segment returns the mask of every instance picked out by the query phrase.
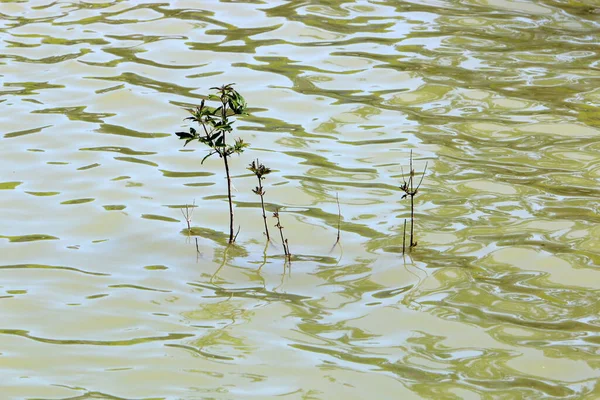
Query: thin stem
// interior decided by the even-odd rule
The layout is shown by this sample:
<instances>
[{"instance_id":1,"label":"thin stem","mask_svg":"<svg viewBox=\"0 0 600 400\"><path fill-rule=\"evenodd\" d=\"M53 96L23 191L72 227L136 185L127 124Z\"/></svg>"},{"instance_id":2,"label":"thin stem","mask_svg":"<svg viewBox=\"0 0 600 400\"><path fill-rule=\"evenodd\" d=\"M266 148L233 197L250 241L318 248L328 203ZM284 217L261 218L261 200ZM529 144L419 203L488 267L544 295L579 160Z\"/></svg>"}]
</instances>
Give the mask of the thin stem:
<instances>
[{"instance_id":1,"label":"thin stem","mask_svg":"<svg viewBox=\"0 0 600 400\"><path fill-rule=\"evenodd\" d=\"M402 253L405 254L405 250L406 248L405 244L406 240L406 219L404 219L403 239L403 242Z\"/></svg>"},{"instance_id":2,"label":"thin stem","mask_svg":"<svg viewBox=\"0 0 600 400\"><path fill-rule=\"evenodd\" d=\"M414 199L414 194L411 194L410 198L411 202L411 221L410 240L410 247L412 247L416 246L416 243L414 243Z\"/></svg>"},{"instance_id":3,"label":"thin stem","mask_svg":"<svg viewBox=\"0 0 600 400\"><path fill-rule=\"evenodd\" d=\"M336 200L338 211L338 218L337 231L337 235L336 244L339 243L340 239L340 235L341 219L341 212L339 200L339 196L337 192L336 193Z\"/></svg>"},{"instance_id":4,"label":"thin stem","mask_svg":"<svg viewBox=\"0 0 600 400\"><path fill-rule=\"evenodd\" d=\"M266 263L267 261L267 251L269 243L268 240L265 244L265 247L263 251L263 260L261 264L257 270L258 273Z\"/></svg>"},{"instance_id":5,"label":"thin stem","mask_svg":"<svg viewBox=\"0 0 600 400\"><path fill-rule=\"evenodd\" d=\"M283 232L283 227L280 222L279 213L279 207L276 212L272 215L277 219L277 223L275 226L279 229L280 233L281 240L286 257L289 257L288 247L287 245L287 241L284 237Z\"/></svg>"},{"instance_id":6,"label":"thin stem","mask_svg":"<svg viewBox=\"0 0 600 400\"><path fill-rule=\"evenodd\" d=\"M270 237L268 228L267 219L265 211L264 200L263 195L264 197L264 193L261 181L261 177L257 175L258 181L259 181L259 185L258 186L260 195L262 211L264 222L265 232L267 239L267 241L270 241ZM257 161L257 166L258 164L258 159Z\"/></svg>"},{"instance_id":7,"label":"thin stem","mask_svg":"<svg viewBox=\"0 0 600 400\"><path fill-rule=\"evenodd\" d=\"M223 157L226 172L227 182L227 187L229 207L230 219L230 228L229 243L233 243L234 239L234 214L232 201L231 186L231 180L227 157L225 154Z\"/></svg>"},{"instance_id":8,"label":"thin stem","mask_svg":"<svg viewBox=\"0 0 600 400\"><path fill-rule=\"evenodd\" d=\"M235 241L234 232L234 215L232 199L231 188L231 178L228 163L227 157L227 152L221 152L222 157L223 157L227 180L227 187L229 207L230 219L230 226L229 243L233 243ZM227 116L226 113L226 101L223 95L221 99L222 105L221 113L222 115L222 121L225 121ZM227 131L223 130L223 145L227 144L226 143L226 132Z\"/></svg>"}]
</instances>

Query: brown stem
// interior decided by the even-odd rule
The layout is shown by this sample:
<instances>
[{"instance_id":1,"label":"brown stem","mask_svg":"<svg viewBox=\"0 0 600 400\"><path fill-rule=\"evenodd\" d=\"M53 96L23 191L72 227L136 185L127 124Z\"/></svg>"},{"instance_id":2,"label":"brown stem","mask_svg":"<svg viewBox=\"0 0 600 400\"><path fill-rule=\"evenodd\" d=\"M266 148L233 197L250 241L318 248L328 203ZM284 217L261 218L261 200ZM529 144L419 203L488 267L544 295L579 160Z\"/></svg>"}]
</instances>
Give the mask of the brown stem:
<instances>
[{"instance_id":1,"label":"brown stem","mask_svg":"<svg viewBox=\"0 0 600 400\"><path fill-rule=\"evenodd\" d=\"M411 200L411 222L410 241L410 247L414 247L416 245L413 238L414 236L414 194L411 194L410 198Z\"/></svg>"},{"instance_id":2,"label":"brown stem","mask_svg":"<svg viewBox=\"0 0 600 400\"><path fill-rule=\"evenodd\" d=\"M339 243L340 239L340 235L341 219L341 211L340 206L338 193L336 193L336 199L338 211L338 216L337 233L336 244Z\"/></svg>"},{"instance_id":3,"label":"brown stem","mask_svg":"<svg viewBox=\"0 0 600 400\"><path fill-rule=\"evenodd\" d=\"M266 235L268 241L270 241L270 237L268 228L267 219L265 211L264 201L263 194L264 194L263 189L261 182L261 178L257 175L259 183L259 187L258 185L260 195L262 211L263 215L265 231Z\"/></svg>"},{"instance_id":4,"label":"brown stem","mask_svg":"<svg viewBox=\"0 0 600 400\"><path fill-rule=\"evenodd\" d=\"M228 163L226 154L223 156L226 173L227 179L228 203L229 201L230 224L230 228L229 243L234 243L234 214L232 201L231 188L231 180Z\"/></svg>"},{"instance_id":5,"label":"brown stem","mask_svg":"<svg viewBox=\"0 0 600 400\"><path fill-rule=\"evenodd\" d=\"M231 188L231 180L226 151L222 151L221 154L223 158L226 172L228 197L230 218L230 228L229 243L233 243L235 241L234 234L234 214L232 201ZM224 97L222 97L222 120L224 121L226 118L226 102ZM223 130L223 145L226 145L225 135L227 131Z\"/></svg>"},{"instance_id":6,"label":"brown stem","mask_svg":"<svg viewBox=\"0 0 600 400\"><path fill-rule=\"evenodd\" d=\"M402 253L405 254L405 248L406 230L406 219L404 219L404 223L403 236L403 242Z\"/></svg>"},{"instance_id":7,"label":"brown stem","mask_svg":"<svg viewBox=\"0 0 600 400\"><path fill-rule=\"evenodd\" d=\"M285 255L288 256L289 256L288 249L286 244L286 240L284 239L283 230L283 226L281 226L280 222L279 213L279 209L276 210L278 211L274 213L274 215L277 220L277 224L275 225L279 230L282 243Z\"/></svg>"}]
</instances>

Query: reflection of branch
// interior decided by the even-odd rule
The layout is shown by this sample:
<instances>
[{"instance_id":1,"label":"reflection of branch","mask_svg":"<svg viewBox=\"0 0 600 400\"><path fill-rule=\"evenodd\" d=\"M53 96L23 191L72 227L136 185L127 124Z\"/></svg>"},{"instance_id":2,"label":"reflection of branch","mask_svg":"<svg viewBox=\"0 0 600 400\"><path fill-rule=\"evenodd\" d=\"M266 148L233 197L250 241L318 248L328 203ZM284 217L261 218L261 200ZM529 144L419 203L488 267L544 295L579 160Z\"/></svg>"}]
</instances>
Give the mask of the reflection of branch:
<instances>
[{"instance_id":1,"label":"reflection of branch","mask_svg":"<svg viewBox=\"0 0 600 400\"><path fill-rule=\"evenodd\" d=\"M227 253L229 249L232 244L230 243L224 248L223 259L222 263L220 265L216 271L214 272L209 281L212 285L214 278L216 278L221 269L225 266L227 259Z\"/></svg>"},{"instance_id":2,"label":"reflection of branch","mask_svg":"<svg viewBox=\"0 0 600 400\"><path fill-rule=\"evenodd\" d=\"M266 264L267 260L267 250L269 243L269 241L268 240L265 244L265 247L263 253L263 261L257 270L258 273L265 264Z\"/></svg>"},{"instance_id":3,"label":"reflection of branch","mask_svg":"<svg viewBox=\"0 0 600 400\"><path fill-rule=\"evenodd\" d=\"M405 250L406 234L406 219L404 219L403 237L403 241L402 252L403 256L405 254Z\"/></svg>"},{"instance_id":4,"label":"reflection of branch","mask_svg":"<svg viewBox=\"0 0 600 400\"><path fill-rule=\"evenodd\" d=\"M410 306L413 302L418 306L417 309L421 309L421 305L413 299L416 297L413 294L419 287L423 282L425 278L422 278L416 273L410 270L407 265L404 259L404 267L407 272L416 277L418 281L416 285L411 289L407 292L402 301L403 304ZM413 263L414 268L424 273L427 278L427 272Z\"/></svg>"},{"instance_id":5,"label":"reflection of branch","mask_svg":"<svg viewBox=\"0 0 600 400\"><path fill-rule=\"evenodd\" d=\"M197 255L196 259L196 263L198 263L200 255L201 255L201 253L199 249L198 240L198 239L196 236L195 240Z\"/></svg>"},{"instance_id":6,"label":"reflection of branch","mask_svg":"<svg viewBox=\"0 0 600 400\"><path fill-rule=\"evenodd\" d=\"M284 261L283 270L281 277L281 280L279 285L273 289L273 292L275 292L280 288L283 286L285 277L286 267L288 267L291 275L291 262L287 261Z\"/></svg>"}]
</instances>

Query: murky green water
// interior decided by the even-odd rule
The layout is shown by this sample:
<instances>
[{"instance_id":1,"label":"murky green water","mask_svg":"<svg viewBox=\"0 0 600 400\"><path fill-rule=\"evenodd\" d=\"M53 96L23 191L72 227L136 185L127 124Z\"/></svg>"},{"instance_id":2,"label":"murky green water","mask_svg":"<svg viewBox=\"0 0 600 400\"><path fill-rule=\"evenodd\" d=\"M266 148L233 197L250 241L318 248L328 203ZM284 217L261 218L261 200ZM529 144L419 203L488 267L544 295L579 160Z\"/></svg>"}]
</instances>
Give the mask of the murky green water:
<instances>
[{"instance_id":1,"label":"murky green water","mask_svg":"<svg viewBox=\"0 0 600 400\"><path fill-rule=\"evenodd\" d=\"M268 399L467 399L600 398L599 208L600 152L600 3L590 0L351 1L145 2L121 1L46 1L1 1L0 107L0 366L2 398L87 399ZM183 106L198 103L209 87L234 81L251 106L250 115L237 122L238 134L253 146L233 162L236 219L241 228L237 245L227 248L226 180L218 157L199 165L207 151L191 144L185 149L172 133L185 127ZM251 191L256 181L245 168L257 156L275 171L265 180L268 211L279 208L294 259L287 268L279 241L265 249L259 198ZM413 151L417 172L429 167L415 202L417 248L402 257L402 223L411 210L399 187ZM191 239L180 207L195 201ZM341 245L331 249L337 236L337 194L342 212Z\"/></svg>"}]
</instances>

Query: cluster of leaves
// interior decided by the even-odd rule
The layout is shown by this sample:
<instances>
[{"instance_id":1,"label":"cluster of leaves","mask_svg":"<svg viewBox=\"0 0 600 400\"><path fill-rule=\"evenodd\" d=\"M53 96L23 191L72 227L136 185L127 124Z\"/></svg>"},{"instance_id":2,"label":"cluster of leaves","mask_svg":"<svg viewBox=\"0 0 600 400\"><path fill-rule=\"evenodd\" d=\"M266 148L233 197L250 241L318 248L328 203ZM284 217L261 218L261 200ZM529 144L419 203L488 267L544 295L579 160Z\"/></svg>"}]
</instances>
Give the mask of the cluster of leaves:
<instances>
[{"instance_id":1,"label":"cluster of leaves","mask_svg":"<svg viewBox=\"0 0 600 400\"><path fill-rule=\"evenodd\" d=\"M237 137L232 145L228 145L226 141L226 134L231 133L233 129L232 125L235 121L230 119L231 116L245 114L247 106L244 98L233 88L233 84L228 84L220 87L213 87L212 90L216 90L218 94L210 94L207 99L217 101L221 104L217 108L207 106L204 99L199 106L193 109L188 109L191 115L185 120L190 120L199 124L202 128L203 132L198 132L195 128L190 127L188 132L175 132L180 139L185 140L184 148L191 141L196 140L206 145L211 149L207 156L202 159L202 163L212 155L217 154L222 158L241 153L249 145Z\"/></svg>"},{"instance_id":2,"label":"cluster of leaves","mask_svg":"<svg viewBox=\"0 0 600 400\"><path fill-rule=\"evenodd\" d=\"M271 173L271 169L267 167L261 163L257 160L252 162L247 169L254 173L257 177L259 182L259 186L252 190L256 195L264 196L265 192L262 186L261 181L265 179L265 175Z\"/></svg>"}]
</instances>

